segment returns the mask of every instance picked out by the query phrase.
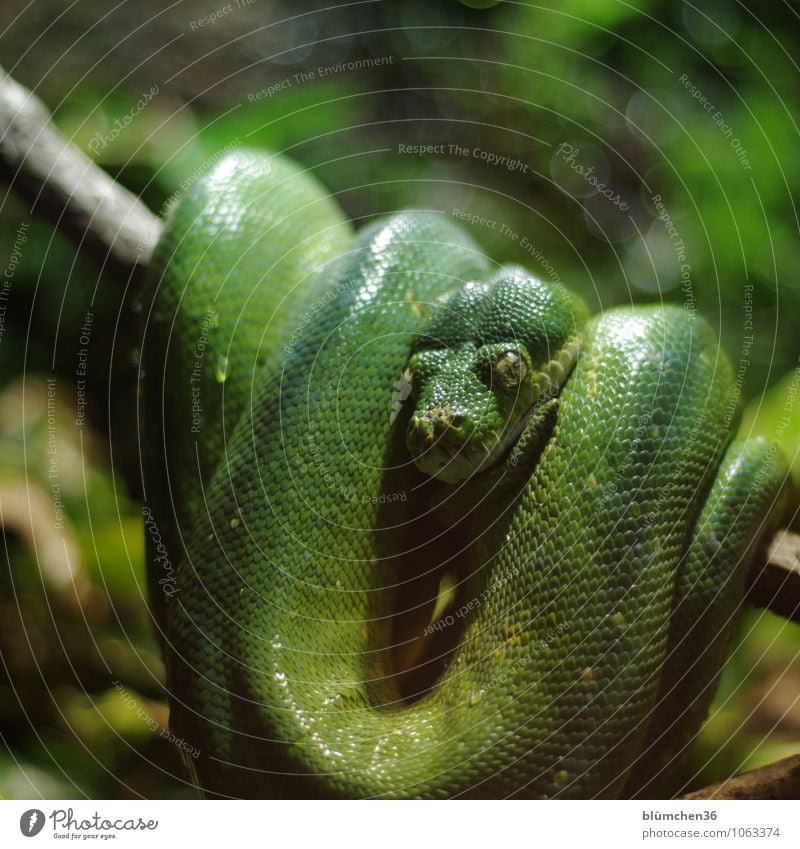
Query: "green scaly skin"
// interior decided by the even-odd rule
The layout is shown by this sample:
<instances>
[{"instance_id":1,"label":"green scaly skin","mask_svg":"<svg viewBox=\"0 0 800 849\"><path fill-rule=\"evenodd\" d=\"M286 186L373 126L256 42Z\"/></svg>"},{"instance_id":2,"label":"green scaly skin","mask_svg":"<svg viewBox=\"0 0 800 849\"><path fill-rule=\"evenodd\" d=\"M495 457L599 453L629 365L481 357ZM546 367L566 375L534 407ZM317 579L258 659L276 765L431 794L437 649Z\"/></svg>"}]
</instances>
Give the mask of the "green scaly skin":
<instances>
[{"instance_id":1,"label":"green scaly skin","mask_svg":"<svg viewBox=\"0 0 800 849\"><path fill-rule=\"evenodd\" d=\"M731 371L707 325L676 307L616 309L588 321L576 298L513 267L495 268L455 223L443 214L407 212L373 223L350 241L338 210L307 177L282 183L261 168L267 156L241 153L223 162L179 203L163 236L152 269L154 308L143 408L146 443L160 462L147 467L154 518L171 536L175 581L169 601L153 605L164 636L173 731L201 752L190 772L208 795L259 797L592 797L654 793L703 721L726 655L755 549L780 519L786 468L782 457L761 439L733 442L725 417L733 391ZM196 436L191 434L189 382L199 316L216 290L220 346L238 357ZM278 280L271 270L284 251L299 258ZM151 552L151 583L156 600L163 566ZM255 281L266 281L275 296L253 301ZM265 209L295 222L282 227Z\"/></svg>"},{"instance_id":2,"label":"green scaly skin","mask_svg":"<svg viewBox=\"0 0 800 849\"><path fill-rule=\"evenodd\" d=\"M284 345L295 326L290 317L302 307L310 275L350 245L352 229L335 203L314 179L287 160L244 149L227 156L191 186L170 214L153 258L142 350L143 376L141 400L145 505L156 519L155 529L167 553L155 551L153 531L147 534L151 605L160 633L168 622L165 606L178 596L173 574L185 551L186 535L196 514L204 509L204 489L222 457L235 426L249 402L255 376Z\"/></svg>"}]
</instances>

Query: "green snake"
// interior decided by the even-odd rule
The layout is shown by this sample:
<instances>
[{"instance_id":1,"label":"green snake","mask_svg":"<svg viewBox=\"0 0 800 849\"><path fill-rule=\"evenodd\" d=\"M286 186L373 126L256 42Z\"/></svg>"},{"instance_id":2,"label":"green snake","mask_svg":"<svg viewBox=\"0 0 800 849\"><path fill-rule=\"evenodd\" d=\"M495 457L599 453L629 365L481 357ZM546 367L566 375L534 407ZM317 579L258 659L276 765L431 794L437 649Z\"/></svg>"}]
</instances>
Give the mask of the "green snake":
<instances>
[{"instance_id":1,"label":"green snake","mask_svg":"<svg viewBox=\"0 0 800 849\"><path fill-rule=\"evenodd\" d=\"M731 641L755 549L781 518L787 471L781 454L763 438L736 439L735 387L730 366L706 322L676 305L616 308L594 317L563 286L540 281L523 268L493 264L446 212L410 211L371 221L354 235L339 206L309 174L283 159L241 149L225 157L192 185L170 213L151 265L146 301L140 412L152 606L166 661L172 729L197 756L184 758L192 780L210 797L618 797L659 793L703 722Z\"/></svg>"}]
</instances>

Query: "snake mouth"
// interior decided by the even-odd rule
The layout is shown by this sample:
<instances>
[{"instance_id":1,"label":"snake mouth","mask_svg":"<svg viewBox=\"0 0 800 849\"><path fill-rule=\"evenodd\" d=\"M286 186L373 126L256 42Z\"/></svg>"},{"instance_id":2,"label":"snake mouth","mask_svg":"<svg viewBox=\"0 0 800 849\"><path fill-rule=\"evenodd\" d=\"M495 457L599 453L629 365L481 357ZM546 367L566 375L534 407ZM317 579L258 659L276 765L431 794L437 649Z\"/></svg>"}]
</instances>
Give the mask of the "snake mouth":
<instances>
[{"instance_id":1,"label":"snake mouth","mask_svg":"<svg viewBox=\"0 0 800 849\"><path fill-rule=\"evenodd\" d=\"M408 447L416 466L424 473L445 483L459 483L494 466L515 444L538 409L546 402L557 397L578 358L580 344L577 337L563 347L555 357L542 366L531 387L533 401L499 429L480 433L466 412L445 404L412 416L408 428Z\"/></svg>"}]
</instances>

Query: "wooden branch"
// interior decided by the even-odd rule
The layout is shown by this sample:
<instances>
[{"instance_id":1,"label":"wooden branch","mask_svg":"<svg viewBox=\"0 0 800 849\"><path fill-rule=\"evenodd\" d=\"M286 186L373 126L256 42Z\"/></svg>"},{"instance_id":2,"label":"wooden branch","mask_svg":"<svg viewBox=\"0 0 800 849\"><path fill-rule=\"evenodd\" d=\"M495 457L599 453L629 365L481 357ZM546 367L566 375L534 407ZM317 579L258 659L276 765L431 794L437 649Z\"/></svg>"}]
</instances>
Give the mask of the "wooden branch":
<instances>
[{"instance_id":1,"label":"wooden branch","mask_svg":"<svg viewBox=\"0 0 800 849\"><path fill-rule=\"evenodd\" d=\"M68 232L82 248L85 240L95 253L100 252L103 264L110 258L115 265L132 270L147 263L160 231L160 222L138 198L115 181L61 134L51 122L49 112L37 97L16 82L0 67L0 175L31 204L31 208L45 215L57 229Z\"/></svg>"},{"instance_id":2,"label":"wooden branch","mask_svg":"<svg viewBox=\"0 0 800 849\"><path fill-rule=\"evenodd\" d=\"M754 606L766 609L794 622L800 622L800 535L787 530L778 530L767 547L766 562L758 564L752 573L747 599ZM781 799L800 799L800 755L796 755L755 770L747 772L683 796L686 800Z\"/></svg>"},{"instance_id":3,"label":"wooden branch","mask_svg":"<svg viewBox=\"0 0 800 849\"><path fill-rule=\"evenodd\" d=\"M796 755L755 770L747 772L681 797L685 799L727 800L762 799L800 799L800 755Z\"/></svg>"},{"instance_id":4,"label":"wooden branch","mask_svg":"<svg viewBox=\"0 0 800 849\"><path fill-rule=\"evenodd\" d=\"M781 530L775 533L768 546L766 562L753 569L747 600L755 606L766 609L794 622L800 622L800 535L787 530Z\"/></svg>"}]
</instances>

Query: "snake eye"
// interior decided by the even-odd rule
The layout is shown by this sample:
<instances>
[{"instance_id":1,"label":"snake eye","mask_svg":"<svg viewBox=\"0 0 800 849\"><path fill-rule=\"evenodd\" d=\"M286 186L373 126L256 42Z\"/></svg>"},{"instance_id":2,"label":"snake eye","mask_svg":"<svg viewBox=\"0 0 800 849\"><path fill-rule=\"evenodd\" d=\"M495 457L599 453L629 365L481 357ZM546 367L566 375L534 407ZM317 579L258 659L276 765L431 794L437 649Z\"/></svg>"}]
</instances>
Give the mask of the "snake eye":
<instances>
[{"instance_id":1,"label":"snake eye","mask_svg":"<svg viewBox=\"0 0 800 849\"><path fill-rule=\"evenodd\" d=\"M510 349L503 352L497 359L494 365L494 376L501 389L508 392L516 391L527 378L527 366L521 354L517 350Z\"/></svg>"}]
</instances>

